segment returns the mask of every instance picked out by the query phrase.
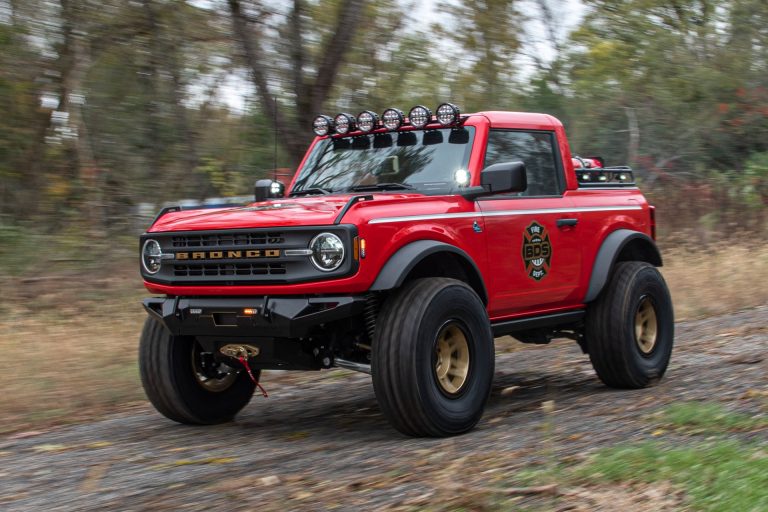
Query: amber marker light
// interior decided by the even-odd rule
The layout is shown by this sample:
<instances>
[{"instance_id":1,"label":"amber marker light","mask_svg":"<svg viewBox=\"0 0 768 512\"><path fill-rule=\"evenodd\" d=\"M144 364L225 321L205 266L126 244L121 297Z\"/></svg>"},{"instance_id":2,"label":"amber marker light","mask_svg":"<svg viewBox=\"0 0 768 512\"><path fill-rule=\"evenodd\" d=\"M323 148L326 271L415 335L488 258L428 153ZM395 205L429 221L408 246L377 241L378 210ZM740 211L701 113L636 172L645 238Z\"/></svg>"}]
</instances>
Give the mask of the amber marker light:
<instances>
[{"instance_id":1,"label":"amber marker light","mask_svg":"<svg viewBox=\"0 0 768 512\"><path fill-rule=\"evenodd\" d=\"M353 240L353 257L355 261L359 260L359 237L355 237Z\"/></svg>"},{"instance_id":2,"label":"amber marker light","mask_svg":"<svg viewBox=\"0 0 768 512\"><path fill-rule=\"evenodd\" d=\"M258 310L254 308L246 308L243 310L243 314L247 316L252 316L257 314L258 312Z\"/></svg>"},{"instance_id":3,"label":"amber marker light","mask_svg":"<svg viewBox=\"0 0 768 512\"><path fill-rule=\"evenodd\" d=\"M366 257L366 240L364 239L360 239L359 245L360 249L359 250L360 258L363 259Z\"/></svg>"}]
</instances>

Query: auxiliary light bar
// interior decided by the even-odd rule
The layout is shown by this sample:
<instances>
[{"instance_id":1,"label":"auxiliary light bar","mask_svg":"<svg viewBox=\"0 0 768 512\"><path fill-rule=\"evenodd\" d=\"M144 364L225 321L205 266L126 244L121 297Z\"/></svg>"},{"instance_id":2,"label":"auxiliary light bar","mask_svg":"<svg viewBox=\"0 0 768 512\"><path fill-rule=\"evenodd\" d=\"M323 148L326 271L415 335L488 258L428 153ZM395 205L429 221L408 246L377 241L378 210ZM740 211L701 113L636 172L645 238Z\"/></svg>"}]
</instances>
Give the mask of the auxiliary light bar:
<instances>
[{"instance_id":1,"label":"auxiliary light bar","mask_svg":"<svg viewBox=\"0 0 768 512\"><path fill-rule=\"evenodd\" d=\"M435 116L430 109L422 105L415 106L410 110L407 119L402 111L396 108L388 108L379 117L374 111L364 110L356 116L346 113L340 113L333 117L325 115L319 115L313 119L313 132L320 137L334 134L343 135L350 135L357 131L364 133L370 133L378 129L385 129L389 131L395 131L404 126L411 126L418 129L426 128L430 123L438 123L443 127L462 124L461 111L456 105L449 103L442 103L437 107Z\"/></svg>"}]
</instances>

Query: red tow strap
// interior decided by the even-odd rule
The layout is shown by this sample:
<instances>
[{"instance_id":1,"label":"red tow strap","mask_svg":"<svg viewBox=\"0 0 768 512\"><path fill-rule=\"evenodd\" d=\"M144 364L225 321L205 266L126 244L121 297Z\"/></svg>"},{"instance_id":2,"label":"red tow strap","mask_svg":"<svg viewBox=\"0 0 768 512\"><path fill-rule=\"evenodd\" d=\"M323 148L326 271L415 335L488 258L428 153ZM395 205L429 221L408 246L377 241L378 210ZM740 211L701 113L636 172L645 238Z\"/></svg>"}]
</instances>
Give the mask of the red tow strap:
<instances>
[{"instance_id":1,"label":"red tow strap","mask_svg":"<svg viewBox=\"0 0 768 512\"><path fill-rule=\"evenodd\" d=\"M256 380L248 363L247 358L240 355L239 360L246 370L251 379L261 392L264 398L268 398L268 394L258 381Z\"/></svg>"}]
</instances>

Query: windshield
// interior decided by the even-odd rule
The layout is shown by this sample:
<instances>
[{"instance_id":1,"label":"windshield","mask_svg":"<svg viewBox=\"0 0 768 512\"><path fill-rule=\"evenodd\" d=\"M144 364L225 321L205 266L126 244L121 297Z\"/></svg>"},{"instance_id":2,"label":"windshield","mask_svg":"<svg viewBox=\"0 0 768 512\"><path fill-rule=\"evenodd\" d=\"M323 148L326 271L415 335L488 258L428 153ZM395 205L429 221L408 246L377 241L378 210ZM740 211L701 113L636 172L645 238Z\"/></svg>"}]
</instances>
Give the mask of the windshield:
<instances>
[{"instance_id":1,"label":"windshield","mask_svg":"<svg viewBox=\"0 0 768 512\"><path fill-rule=\"evenodd\" d=\"M467 169L474 132L474 127L463 127L456 129L445 129L374 134L323 140L317 143L296 181L291 193L296 194L302 191L323 193L362 190L387 190L410 189L427 194L449 194L457 185L455 179L456 171Z\"/></svg>"}]
</instances>

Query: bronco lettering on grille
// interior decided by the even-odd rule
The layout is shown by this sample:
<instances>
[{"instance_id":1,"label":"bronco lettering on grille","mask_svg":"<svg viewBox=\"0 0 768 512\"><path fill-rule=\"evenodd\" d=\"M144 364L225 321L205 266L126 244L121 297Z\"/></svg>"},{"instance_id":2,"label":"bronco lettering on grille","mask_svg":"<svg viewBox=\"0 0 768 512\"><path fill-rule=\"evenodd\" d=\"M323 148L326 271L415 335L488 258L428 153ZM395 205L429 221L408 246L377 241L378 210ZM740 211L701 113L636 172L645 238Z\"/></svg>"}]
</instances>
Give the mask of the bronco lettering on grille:
<instances>
[{"instance_id":1,"label":"bronco lettering on grille","mask_svg":"<svg viewBox=\"0 0 768 512\"><path fill-rule=\"evenodd\" d=\"M218 259L246 259L269 258L275 258L280 256L280 249L255 249L253 250L212 251L178 252L175 253L175 260L195 260Z\"/></svg>"}]
</instances>

